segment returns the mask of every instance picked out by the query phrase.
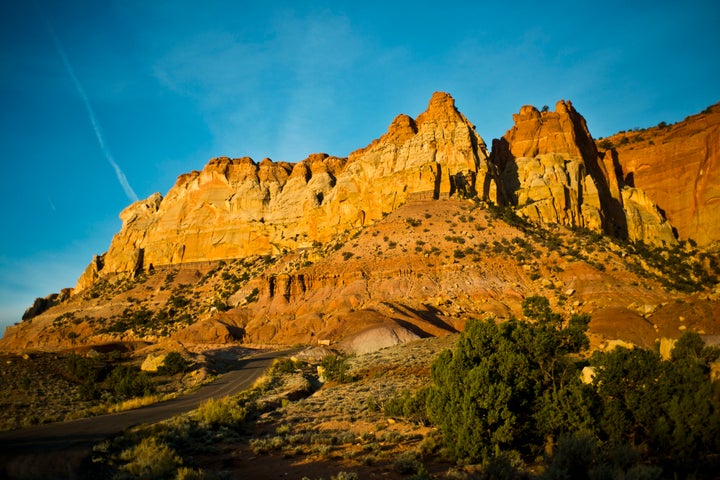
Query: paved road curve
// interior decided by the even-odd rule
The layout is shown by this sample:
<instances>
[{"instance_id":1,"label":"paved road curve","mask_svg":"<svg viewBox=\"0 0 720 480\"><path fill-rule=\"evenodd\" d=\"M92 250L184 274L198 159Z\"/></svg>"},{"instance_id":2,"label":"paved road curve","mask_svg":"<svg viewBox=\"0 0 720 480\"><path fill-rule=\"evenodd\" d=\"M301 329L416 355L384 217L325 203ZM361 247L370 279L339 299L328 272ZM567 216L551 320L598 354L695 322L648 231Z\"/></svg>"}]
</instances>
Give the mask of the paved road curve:
<instances>
[{"instance_id":1,"label":"paved road curve","mask_svg":"<svg viewBox=\"0 0 720 480\"><path fill-rule=\"evenodd\" d=\"M0 433L0 462L15 454L24 454L69 449L92 445L111 435L119 433L132 426L144 423L154 423L196 408L203 402L211 398L219 398L238 393L251 387L256 380L262 376L276 358L291 354L294 350L276 352L269 352L250 357L242 361L239 369L224 374L211 384L205 385L193 393L145 407L118 413L32 427L15 431Z\"/></svg>"}]
</instances>

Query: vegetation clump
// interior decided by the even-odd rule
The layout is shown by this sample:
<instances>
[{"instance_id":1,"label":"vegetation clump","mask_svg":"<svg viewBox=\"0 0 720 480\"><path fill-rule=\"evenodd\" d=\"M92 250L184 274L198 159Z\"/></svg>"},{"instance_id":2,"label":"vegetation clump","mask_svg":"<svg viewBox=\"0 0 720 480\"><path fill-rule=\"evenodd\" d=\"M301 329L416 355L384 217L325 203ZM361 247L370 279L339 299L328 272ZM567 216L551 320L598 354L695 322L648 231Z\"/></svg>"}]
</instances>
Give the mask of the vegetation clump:
<instances>
[{"instance_id":1,"label":"vegetation clump","mask_svg":"<svg viewBox=\"0 0 720 480\"><path fill-rule=\"evenodd\" d=\"M179 352L173 351L168 353L158 369L158 373L162 375L173 375L186 372L190 365L190 362L183 357Z\"/></svg>"},{"instance_id":2,"label":"vegetation clump","mask_svg":"<svg viewBox=\"0 0 720 480\"><path fill-rule=\"evenodd\" d=\"M324 357L321 363L325 378L328 380L340 383L346 383L354 380L354 377L349 372L350 369L347 357L338 355L329 355Z\"/></svg>"},{"instance_id":3,"label":"vegetation clump","mask_svg":"<svg viewBox=\"0 0 720 480\"><path fill-rule=\"evenodd\" d=\"M532 323L514 319L499 324L491 320L469 322L453 353L444 351L432 365L433 386L427 394L427 406L430 419L441 428L447 445L455 458L477 462L488 459L503 450L516 450L529 456L538 455L536 449L571 429L585 428L587 407L584 403L577 363L569 356L584 351L589 345L586 332L590 317L575 315L565 324L559 314L553 313L545 297L531 297L524 302L524 314Z\"/></svg>"},{"instance_id":4,"label":"vegetation clump","mask_svg":"<svg viewBox=\"0 0 720 480\"><path fill-rule=\"evenodd\" d=\"M576 314L566 320L551 310L545 297L529 297L523 303L524 320L513 319L503 322L472 320L461 335L453 351L445 350L432 362L432 385L411 394L407 391L386 403L385 415L407 418L411 421L428 421L440 429L445 447L451 458L462 463L483 463L487 469L514 464L511 470L517 473L540 459L545 464L543 478L659 478L663 476L702 476L715 470L720 462L720 383L711 380L711 363L720 358L720 348L706 347L698 334L687 333L677 342L670 359L665 360L654 350L620 348L587 356L589 316ZM580 371L585 366L594 373L591 383L582 383Z\"/></svg>"}]
</instances>

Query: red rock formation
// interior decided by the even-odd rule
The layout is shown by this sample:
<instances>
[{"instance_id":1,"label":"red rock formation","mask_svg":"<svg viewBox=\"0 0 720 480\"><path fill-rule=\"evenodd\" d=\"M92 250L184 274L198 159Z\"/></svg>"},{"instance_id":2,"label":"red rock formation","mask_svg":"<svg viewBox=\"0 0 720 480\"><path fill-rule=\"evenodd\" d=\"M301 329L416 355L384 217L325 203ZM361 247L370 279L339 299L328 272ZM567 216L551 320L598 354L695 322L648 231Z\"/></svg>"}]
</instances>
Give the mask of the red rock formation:
<instances>
[{"instance_id":1,"label":"red rock formation","mask_svg":"<svg viewBox=\"0 0 720 480\"><path fill-rule=\"evenodd\" d=\"M559 101L554 112L541 112L527 105L514 117L515 125L494 145L491 163L484 143L471 123L458 111L450 94L434 93L426 110L415 119L405 115L396 116L385 135L344 158L315 153L297 164L222 157L211 160L203 170L182 175L164 198L159 193L122 211L123 229L115 236L107 253L95 259L77 283L76 291L83 290L104 275L116 273L133 274L150 266L215 260L281 252L328 241L343 231L375 222L412 198L442 198L454 195L475 195L500 203L516 205L520 214L536 222L583 227L653 244L675 243L674 235L656 200L684 237L692 237L703 242L719 238L720 223L712 206L719 201L718 142L720 113L700 116L693 122L673 127L645 149L620 148L615 158L612 152L600 156L583 118L568 101ZM692 183L690 195L681 191ZM665 168L652 166L662 160Z\"/></svg>"},{"instance_id":2,"label":"red rock formation","mask_svg":"<svg viewBox=\"0 0 720 480\"><path fill-rule=\"evenodd\" d=\"M625 184L642 189L658 204L682 239L692 239L702 246L720 239L720 163L720 102L702 113L688 117L683 121L673 125L617 134L599 143L604 146L612 143Z\"/></svg>"},{"instance_id":3,"label":"red rock formation","mask_svg":"<svg viewBox=\"0 0 720 480\"><path fill-rule=\"evenodd\" d=\"M531 106L524 106L514 118L515 125L499 140L494 141L491 162L496 169L500 203L511 204L517 207L519 214L539 223L558 223L572 227L582 227L597 231L603 231L625 238L656 244L673 244L675 240L671 227L651 200L641 190L624 187L618 179L613 159L600 156L583 117L575 110L570 102L558 101L555 112L541 112Z\"/></svg>"}]
</instances>

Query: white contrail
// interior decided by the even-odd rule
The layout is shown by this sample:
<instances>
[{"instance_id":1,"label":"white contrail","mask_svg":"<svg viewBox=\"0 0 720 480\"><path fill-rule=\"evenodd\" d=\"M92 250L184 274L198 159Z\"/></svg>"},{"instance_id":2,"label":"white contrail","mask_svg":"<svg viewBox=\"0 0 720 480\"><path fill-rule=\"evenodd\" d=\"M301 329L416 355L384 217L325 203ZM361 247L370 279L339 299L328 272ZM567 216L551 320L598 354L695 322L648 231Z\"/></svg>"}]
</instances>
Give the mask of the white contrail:
<instances>
[{"instance_id":1,"label":"white contrail","mask_svg":"<svg viewBox=\"0 0 720 480\"><path fill-rule=\"evenodd\" d=\"M99 145L107 160L114 170L118 181L122 187L127 197L134 202L138 201L138 197L130 185L124 173L113 157L108 147L105 142L101 127L95 115L88 97L82 85L77 77L71 64L59 39L52 28L48 25L50 33L57 51L67 72L71 78L77 91L83 102L85 107Z\"/></svg>"}]
</instances>

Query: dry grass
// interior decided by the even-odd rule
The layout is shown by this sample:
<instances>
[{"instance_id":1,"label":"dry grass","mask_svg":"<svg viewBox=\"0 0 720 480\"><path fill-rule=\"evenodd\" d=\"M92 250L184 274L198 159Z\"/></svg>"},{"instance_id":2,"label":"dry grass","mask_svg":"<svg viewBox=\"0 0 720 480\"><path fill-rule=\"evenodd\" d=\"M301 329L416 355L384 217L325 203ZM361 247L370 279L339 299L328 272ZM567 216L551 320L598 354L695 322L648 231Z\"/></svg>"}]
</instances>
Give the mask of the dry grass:
<instances>
[{"instance_id":1,"label":"dry grass","mask_svg":"<svg viewBox=\"0 0 720 480\"><path fill-rule=\"evenodd\" d=\"M116 413L143 407L171 399L177 396L176 394L166 394L162 395L158 394L156 395L152 395L130 399L111 405L98 407L103 411L99 411L98 414L107 413Z\"/></svg>"}]
</instances>

